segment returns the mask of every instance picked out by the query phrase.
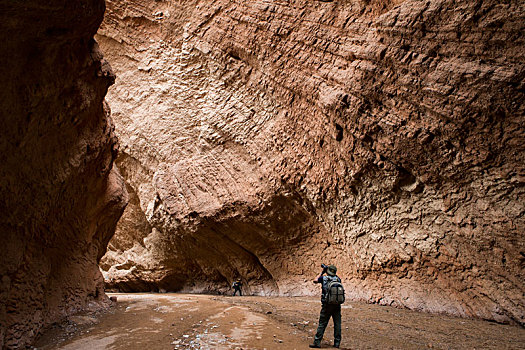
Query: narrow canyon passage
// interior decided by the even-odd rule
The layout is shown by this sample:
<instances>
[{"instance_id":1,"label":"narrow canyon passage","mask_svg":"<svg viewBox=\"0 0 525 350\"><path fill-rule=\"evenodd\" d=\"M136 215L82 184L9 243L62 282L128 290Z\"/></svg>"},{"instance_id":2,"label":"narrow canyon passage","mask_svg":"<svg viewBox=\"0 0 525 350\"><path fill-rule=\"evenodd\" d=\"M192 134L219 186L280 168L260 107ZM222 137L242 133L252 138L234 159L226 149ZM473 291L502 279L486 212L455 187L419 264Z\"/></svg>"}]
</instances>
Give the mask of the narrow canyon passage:
<instances>
[{"instance_id":1,"label":"narrow canyon passage","mask_svg":"<svg viewBox=\"0 0 525 350\"><path fill-rule=\"evenodd\" d=\"M311 282L321 263L336 264L346 290L345 345L354 348L439 346L445 348L522 347L525 307L525 3L521 0L336 0L332 1L222 0L0 0L0 112L0 349L28 348L45 330L64 324L98 323L77 327L83 334L45 346L82 347L125 347L128 324L142 315L149 325L134 327L133 344L143 341L183 348L202 342L211 346L273 348L302 347L309 342L317 313L319 288ZM249 299L224 298L235 280L241 280ZM162 294L124 294L113 309L106 292L161 292ZM185 315L196 311L202 324L195 329ZM229 323L232 319L245 320L238 328ZM178 330L169 335L172 322Z\"/></svg>"},{"instance_id":2,"label":"narrow canyon passage","mask_svg":"<svg viewBox=\"0 0 525 350\"><path fill-rule=\"evenodd\" d=\"M40 350L88 350L109 349L116 350L215 349L307 349L313 338L317 324L319 298L242 297L172 294L111 294L118 298L117 305L109 314L101 315L87 314L76 316L67 323L56 326L34 345ZM502 325L490 322L427 314L387 307L357 303L348 303L343 306L343 349L525 349L525 328ZM334 338L329 328L322 348L330 348Z\"/></svg>"}]
</instances>

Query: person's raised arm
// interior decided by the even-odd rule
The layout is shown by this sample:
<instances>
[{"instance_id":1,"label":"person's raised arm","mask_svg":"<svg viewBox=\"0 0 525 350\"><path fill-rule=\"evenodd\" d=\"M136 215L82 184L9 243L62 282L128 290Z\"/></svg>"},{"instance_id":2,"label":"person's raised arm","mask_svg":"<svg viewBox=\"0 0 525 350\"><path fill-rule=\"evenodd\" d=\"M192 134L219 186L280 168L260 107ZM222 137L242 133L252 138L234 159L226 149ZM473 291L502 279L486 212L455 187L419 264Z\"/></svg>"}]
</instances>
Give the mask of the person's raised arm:
<instances>
[{"instance_id":1,"label":"person's raised arm","mask_svg":"<svg viewBox=\"0 0 525 350\"><path fill-rule=\"evenodd\" d=\"M313 283L320 283L319 280L323 275L325 272L326 274L326 269L327 271L326 267L323 267L323 269L321 273L313 280Z\"/></svg>"}]
</instances>

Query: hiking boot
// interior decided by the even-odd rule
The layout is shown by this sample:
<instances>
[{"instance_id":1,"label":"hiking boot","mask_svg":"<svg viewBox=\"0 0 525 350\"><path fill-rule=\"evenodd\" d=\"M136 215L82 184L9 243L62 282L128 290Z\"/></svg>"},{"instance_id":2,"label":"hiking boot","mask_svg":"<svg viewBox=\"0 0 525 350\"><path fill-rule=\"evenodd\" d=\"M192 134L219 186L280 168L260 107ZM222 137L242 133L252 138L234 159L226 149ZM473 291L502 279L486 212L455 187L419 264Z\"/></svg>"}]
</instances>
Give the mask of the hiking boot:
<instances>
[{"instance_id":1,"label":"hiking boot","mask_svg":"<svg viewBox=\"0 0 525 350\"><path fill-rule=\"evenodd\" d=\"M340 344L338 343L334 343L333 347L335 348L339 348L340 346Z\"/></svg>"},{"instance_id":2,"label":"hiking boot","mask_svg":"<svg viewBox=\"0 0 525 350\"><path fill-rule=\"evenodd\" d=\"M309 347L312 348L321 348L321 346L317 344L313 343L315 344L310 344Z\"/></svg>"}]
</instances>

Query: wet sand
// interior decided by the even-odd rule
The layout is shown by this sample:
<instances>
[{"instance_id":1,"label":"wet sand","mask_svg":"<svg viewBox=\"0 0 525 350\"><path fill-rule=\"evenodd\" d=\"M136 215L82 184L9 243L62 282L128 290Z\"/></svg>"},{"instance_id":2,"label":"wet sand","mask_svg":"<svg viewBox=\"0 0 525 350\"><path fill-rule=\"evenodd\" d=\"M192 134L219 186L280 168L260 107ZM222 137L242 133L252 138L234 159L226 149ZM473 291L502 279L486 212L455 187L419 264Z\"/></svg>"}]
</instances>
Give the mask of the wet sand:
<instances>
[{"instance_id":1,"label":"wet sand","mask_svg":"<svg viewBox=\"0 0 525 350\"><path fill-rule=\"evenodd\" d=\"M86 350L113 349L142 350L175 349L307 349L313 338L316 329L320 308L319 298L304 297L288 298L249 296L245 297L175 294L109 294L118 298L116 305L108 312L100 314L82 314L71 317L69 321L49 329L35 344L36 349ZM525 329L517 326L503 325L497 323L421 313L384 306L348 302L343 305L342 349L525 349ZM323 348L330 348L333 341L333 326L330 320L323 342Z\"/></svg>"}]
</instances>

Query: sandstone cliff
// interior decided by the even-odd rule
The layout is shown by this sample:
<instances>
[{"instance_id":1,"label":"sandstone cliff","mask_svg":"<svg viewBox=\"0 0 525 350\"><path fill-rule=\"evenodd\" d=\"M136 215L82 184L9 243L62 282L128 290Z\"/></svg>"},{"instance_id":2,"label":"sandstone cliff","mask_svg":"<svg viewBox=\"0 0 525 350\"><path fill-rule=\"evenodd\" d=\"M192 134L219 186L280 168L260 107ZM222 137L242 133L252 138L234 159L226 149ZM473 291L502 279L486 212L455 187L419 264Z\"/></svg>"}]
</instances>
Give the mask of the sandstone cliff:
<instances>
[{"instance_id":1,"label":"sandstone cliff","mask_svg":"<svg viewBox=\"0 0 525 350\"><path fill-rule=\"evenodd\" d=\"M352 298L428 311L525 323L524 146L525 7L521 1L370 0L322 1L144 1L132 0L126 2L108 1L108 10L98 38L119 77L109 95L123 152L117 159L133 197L102 264L108 285L123 290L226 290L233 277L243 277L250 292L274 294L315 293L311 282L321 261L337 263Z\"/></svg>"},{"instance_id":2,"label":"sandstone cliff","mask_svg":"<svg viewBox=\"0 0 525 350\"><path fill-rule=\"evenodd\" d=\"M106 302L102 277L96 263L102 256L127 200L123 179L112 165L117 152L115 135L108 108L103 102L108 86L114 82L114 76L101 54L93 37L103 17L105 3L101 0L56 0L44 1L0 1L0 50L3 62L0 68L0 107L1 111L0 144L0 245L2 249L0 256L0 348L22 348L33 339L44 326L86 307L94 308Z\"/></svg>"}]
</instances>

